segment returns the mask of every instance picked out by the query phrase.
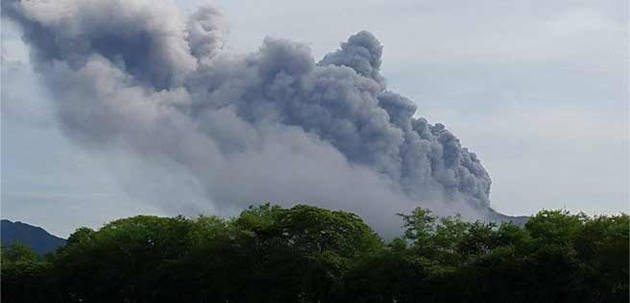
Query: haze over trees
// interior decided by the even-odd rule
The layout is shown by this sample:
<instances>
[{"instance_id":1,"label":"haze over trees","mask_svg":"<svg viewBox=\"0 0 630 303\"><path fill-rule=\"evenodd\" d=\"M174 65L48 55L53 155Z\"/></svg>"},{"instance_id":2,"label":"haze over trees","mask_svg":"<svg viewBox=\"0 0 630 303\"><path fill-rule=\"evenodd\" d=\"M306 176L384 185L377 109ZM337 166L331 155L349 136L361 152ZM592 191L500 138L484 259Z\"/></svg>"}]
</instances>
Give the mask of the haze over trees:
<instances>
[{"instance_id":1,"label":"haze over trees","mask_svg":"<svg viewBox=\"0 0 630 303\"><path fill-rule=\"evenodd\" d=\"M196 218L140 216L113 221L98 230L79 228L69 238L66 246L41 258L26 247L16 244L2 249L2 302L532 302L628 302L628 215L592 217L560 211L542 210L522 227L513 224L469 223L457 217L437 218L427 210L418 207L411 214L400 214L404 233L401 237L383 240L357 216L351 213L300 205L288 209L267 204L250 208L230 220L207 215Z\"/></svg>"}]
</instances>

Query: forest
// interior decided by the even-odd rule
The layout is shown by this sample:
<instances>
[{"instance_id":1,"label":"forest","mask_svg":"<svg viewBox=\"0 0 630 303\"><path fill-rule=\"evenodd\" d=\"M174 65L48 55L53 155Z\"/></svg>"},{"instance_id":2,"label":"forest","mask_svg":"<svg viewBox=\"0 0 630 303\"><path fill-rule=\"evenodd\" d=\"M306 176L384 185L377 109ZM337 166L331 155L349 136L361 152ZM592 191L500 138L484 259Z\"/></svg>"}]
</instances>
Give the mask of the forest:
<instances>
[{"instance_id":1,"label":"forest","mask_svg":"<svg viewBox=\"0 0 630 303\"><path fill-rule=\"evenodd\" d=\"M286 208L265 204L250 207L236 217L228 219L214 216L176 217L137 216L113 221L98 229L79 228L69 237L67 245L41 258L27 247L17 244L2 248L1 280L3 302L337 302L628 302L629 234L629 215L595 216L570 213L564 210L541 210L523 226L507 223L466 222L458 216L436 217L428 209L418 208L407 214L401 214L401 237L383 239L356 214L303 205Z\"/></svg>"}]
</instances>

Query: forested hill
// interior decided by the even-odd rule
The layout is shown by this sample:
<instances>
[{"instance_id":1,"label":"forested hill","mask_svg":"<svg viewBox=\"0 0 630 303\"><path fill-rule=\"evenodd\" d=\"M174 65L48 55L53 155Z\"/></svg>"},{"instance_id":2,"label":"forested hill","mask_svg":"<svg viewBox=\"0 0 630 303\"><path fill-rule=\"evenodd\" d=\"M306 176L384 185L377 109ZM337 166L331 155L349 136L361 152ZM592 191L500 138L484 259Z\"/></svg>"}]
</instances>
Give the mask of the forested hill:
<instances>
[{"instance_id":1,"label":"forested hill","mask_svg":"<svg viewBox=\"0 0 630 303\"><path fill-rule=\"evenodd\" d=\"M20 243L29 247L34 250L37 254L42 255L54 251L65 244L66 240L56 236L52 235L42 228L17 221L13 222L9 220L2 219L0 228L1 234L0 234L2 246L8 246L14 243Z\"/></svg>"},{"instance_id":2,"label":"forested hill","mask_svg":"<svg viewBox=\"0 0 630 303\"><path fill-rule=\"evenodd\" d=\"M420 207L409 214L400 214L403 236L388 240L382 239L359 217L351 213L301 205L289 209L265 205L249 208L233 219L201 216L197 218L140 216L113 221L98 229L80 228L69 237L67 245L43 259L18 244L3 248L1 268L2 302L305 302L385 302L389 303L446 302L628 302L629 219L627 215L592 217L560 211L541 211L523 226L509 222L501 224L462 221L458 217L438 218Z\"/></svg>"}]
</instances>

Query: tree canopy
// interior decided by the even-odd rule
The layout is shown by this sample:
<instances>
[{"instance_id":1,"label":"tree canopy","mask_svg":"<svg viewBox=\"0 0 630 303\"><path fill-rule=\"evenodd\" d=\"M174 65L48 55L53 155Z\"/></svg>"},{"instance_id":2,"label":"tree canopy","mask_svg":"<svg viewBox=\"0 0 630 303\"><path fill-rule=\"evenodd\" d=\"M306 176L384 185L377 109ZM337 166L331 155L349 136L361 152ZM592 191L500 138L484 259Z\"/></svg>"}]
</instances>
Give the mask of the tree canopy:
<instances>
[{"instance_id":1,"label":"tree canopy","mask_svg":"<svg viewBox=\"0 0 630 303\"><path fill-rule=\"evenodd\" d=\"M508 223L465 222L459 216L440 218L419 207L408 214L400 214L403 229L400 237L383 240L355 214L302 205L286 208L267 204L248 208L232 220L211 216L200 216L196 218L139 216L114 221L97 230L79 228L69 237L67 245L41 259L27 247L18 245L2 248L2 302L419 302L628 302L628 239L629 217L625 215L591 217L562 211L543 210L531 218L524 227Z\"/></svg>"}]
</instances>

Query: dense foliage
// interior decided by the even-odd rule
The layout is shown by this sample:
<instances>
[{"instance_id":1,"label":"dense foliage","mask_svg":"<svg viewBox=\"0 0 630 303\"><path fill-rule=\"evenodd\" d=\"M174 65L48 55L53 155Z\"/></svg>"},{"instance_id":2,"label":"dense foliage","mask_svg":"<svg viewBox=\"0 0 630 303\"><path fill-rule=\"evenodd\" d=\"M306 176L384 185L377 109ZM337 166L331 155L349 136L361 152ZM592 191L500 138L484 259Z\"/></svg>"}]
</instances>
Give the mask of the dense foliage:
<instances>
[{"instance_id":1,"label":"dense foliage","mask_svg":"<svg viewBox=\"0 0 630 303\"><path fill-rule=\"evenodd\" d=\"M80 227L68 240L68 245L42 259L24 246L16 245L2 248L2 302L533 302L628 302L629 243L628 239L629 219L627 215L591 217L582 214L574 215L564 211L541 211L523 227L511 224L468 223L456 217L438 218L422 208L401 216L405 235L384 242L355 214L301 205L288 209L267 205L250 208L232 220L203 216L195 219L141 216L113 221L97 231Z\"/></svg>"}]
</instances>

